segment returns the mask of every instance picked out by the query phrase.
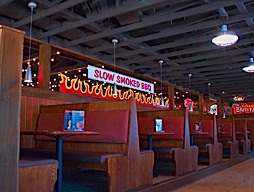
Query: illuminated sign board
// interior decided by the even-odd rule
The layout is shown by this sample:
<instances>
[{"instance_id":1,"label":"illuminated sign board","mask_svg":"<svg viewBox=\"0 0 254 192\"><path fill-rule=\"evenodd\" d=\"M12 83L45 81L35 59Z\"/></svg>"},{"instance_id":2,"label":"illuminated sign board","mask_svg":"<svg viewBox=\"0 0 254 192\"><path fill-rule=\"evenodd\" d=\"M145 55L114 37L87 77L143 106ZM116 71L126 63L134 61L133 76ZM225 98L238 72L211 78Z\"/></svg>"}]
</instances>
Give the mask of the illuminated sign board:
<instances>
[{"instance_id":1,"label":"illuminated sign board","mask_svg":"<svg viewBox=\"0 0 254 192\"><path fill-rule=\"evenodd\" d=\"M254 114L254 102L252 101L247 101L245 102L239 102L235 103L232 105L233 113L234 114Z\"/></svg>"},{"instance_id":2,"label":"illuminated sign board","mask_svg":"<svg viewBox=\"0 0 254 192\"><path fill-rule=\"evenodd\" d=\"M138 79L127 76L117 73L107 70L100 68L95 67L90 65L88 65L88 78L91 79L106 82L112 84L117 83L115 84L124 87L126 87L137 90L150 93L154 93L154 85L153 83L149 83Z\"/></svg>"}]
</instances>

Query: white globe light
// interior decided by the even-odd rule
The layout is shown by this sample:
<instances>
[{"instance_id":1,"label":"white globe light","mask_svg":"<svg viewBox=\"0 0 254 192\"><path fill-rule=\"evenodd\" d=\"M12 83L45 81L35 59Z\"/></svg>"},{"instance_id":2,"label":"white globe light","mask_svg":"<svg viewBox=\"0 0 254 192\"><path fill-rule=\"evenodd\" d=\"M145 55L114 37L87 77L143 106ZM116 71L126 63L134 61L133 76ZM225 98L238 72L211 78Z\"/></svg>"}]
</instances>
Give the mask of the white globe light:
<instances>
[{"instance_id":1,"label":"white globe light","mask_svg":"<svg viewBox=\"0 0 254 192\"><path fill-rule=\"evenodd\" d=\"M236 33L231 31L228 31L227 26L228 25L222 25L221 29L221 33L220 35L213 38L212 41L215 45L219 46L223 46L223 47L232 45L236 43L238 39L238 37Z\"/></svg>"}]
</instances>

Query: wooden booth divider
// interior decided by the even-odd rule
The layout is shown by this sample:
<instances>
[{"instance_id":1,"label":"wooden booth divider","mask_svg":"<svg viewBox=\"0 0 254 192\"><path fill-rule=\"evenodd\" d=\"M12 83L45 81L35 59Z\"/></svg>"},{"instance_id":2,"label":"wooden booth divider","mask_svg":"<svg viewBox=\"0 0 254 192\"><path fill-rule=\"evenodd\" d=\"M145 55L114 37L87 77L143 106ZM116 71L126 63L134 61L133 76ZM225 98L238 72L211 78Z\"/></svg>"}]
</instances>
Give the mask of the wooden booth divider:
<instances>
[{"instance_id":1,"label":"wooden booth divider","mask_svg":"<svg viewBox=\"0 0 254 192\"><path fill-rule=\"evenodd\" d=\"M57 160L41 159L36 159L38 158L33 159L29 158L30 159L21 159L19 162L19 192L25 192L29 191L34 192L53 192L54 190L54 186L57 179L57 170L58 162Z\"/></svg>"},{"instance_id":2,"label":"wooden booth divider","mask_svg":"<svg viewBox=\"0 0 254 192\"><path fill-rule=\"evenodd\" d=\"M254 151L254 118L248 118L246 119L247 123L246 121L247 128L248 138L250 139L251 143L251 150Z\"/></svg>"},{"instance_id":3,"label":"wooden booth divider","mask_svg":"<svg viewBox=\"0 0 254 192\"><path fill-rule=\"evenodd\" d=\"M217 120L218 134L218 141L222 143L223 145L223 157L225 158L229 158L231 159L239 156L239 143L236 139L236 136L234 122L232 117L231 116L227 116L227 118L221 118Z\"/></svg>"},{"instance_id":4,"label":"wooden booth divider","mask_svg":"<svg viewBox=\"0 0 254 192\"><path fill-rule=\"evenodd\" d=\"M64 124L64 112L66 109L71 110L85 110L85 130L101 132L99 133L101 134L87 137L76 136L65 138L63 154L64 166L76 166L80 168L93 169L99 169L107 172L109 181L108 187L108 191L113 192L118 192L125 191L145 186L152 185L153 180L152 176L154 160L154 153L150 150L140 151L139 144L136 103L134 98L128 101L93 102L89 103L65 104L61 105L41 106L40 112L38 118L37 129L42 130L60 131L63 130ZM50 138L43 136L35 136L35 150L46 151L55 151L55 142Z\"/></svg>"},{"instance_id":5,"label":"wooden booth divider","mask_svg":"<svg viewBox=\"0 0 254 192\"><path fill-rule=\"evenodd\" d=\"M149 112L138 112L138 117L141 147L147 146L147 139L142 137L145 133L150 134L151 132L155 132L155 128L154 119L158 118L162 119L162 124L163 130L165 134L155 134L153 141L152 147L155 153L155 162L159 160L166 160L167 163L171 163L173 160L174 168L174 175L177 176L183 175L190 172L198 170L198 150L197 146L190 146L189 124L188 119L188 112L180 111L151 111ZM167 134L168 132L173 134ZM167 172L170 173L169 169Z\"/></svg>"},{"instance_id":6,"label":"wooden booth divider","mask_svg":"<svg viewBox=\"0 0 254 192\"><path fill-rule=\"evenodd\" d=\"M216 164L222 162L223 156L223 148L222 143L218 142L217 130L216 115L190 115L190 131L193 138L193 143L198 146L199 150L199 164L206 164L211 165Z\"/></svg>"},{"instance_id":7,"label":"wooden booth divider","mask_svg":"<svg viewBox=\"0 0 254 192\"><path fill-rule=\"evenodd\" d=\"M236 138L239 142L239 149L241 154L246 154L250 152L251 150L251 143L249 137L248 139L247 124L247 119L245 118L234 118L235 129L236 133Z\"/></svg>"}]
</instances>

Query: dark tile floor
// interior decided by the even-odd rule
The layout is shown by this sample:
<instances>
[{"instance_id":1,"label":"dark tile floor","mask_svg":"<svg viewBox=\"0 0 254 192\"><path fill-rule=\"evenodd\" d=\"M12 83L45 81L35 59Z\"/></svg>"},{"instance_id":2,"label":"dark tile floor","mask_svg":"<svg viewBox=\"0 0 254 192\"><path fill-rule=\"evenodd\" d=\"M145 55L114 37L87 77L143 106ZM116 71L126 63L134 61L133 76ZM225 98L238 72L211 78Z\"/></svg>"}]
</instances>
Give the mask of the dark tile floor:
<instances>
[{"instance_id":1,"label":"dark tile floor","mask_svg":"<svg viewBox=\"0 0 254 192\"><path fill-rule=\"evenodd\" d=\"M108 182L107 176L105 172L100 171L86 170L87 171L81 170L68 170L70 171L64 173L63 180L63 192L107 192Z\"/></svg>"}]
</instances>

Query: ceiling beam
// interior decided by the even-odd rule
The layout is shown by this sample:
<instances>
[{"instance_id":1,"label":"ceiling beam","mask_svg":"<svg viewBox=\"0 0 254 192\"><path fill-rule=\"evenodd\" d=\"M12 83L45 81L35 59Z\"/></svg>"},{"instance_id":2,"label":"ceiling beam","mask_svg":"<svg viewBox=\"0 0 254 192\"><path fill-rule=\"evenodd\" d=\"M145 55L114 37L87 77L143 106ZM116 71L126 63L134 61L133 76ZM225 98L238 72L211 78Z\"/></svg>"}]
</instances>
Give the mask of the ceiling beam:
<instances>
[{"instance_id":1,"label":"ceiling beam","mask_svg":"<svg viewBox=\"0 0 254 192\"><path fill-rule=\"evenodd\" d=\"M66 9L72 7L76 5L84 2L89 0L78 0L72 1L74 0L69 0L62 3L56 5L46 10L41 11L33 15L33 21L35 21L43 18L49 16ZM22 26L30 23L30 16L25 18L24 18L16 22L12 25L14 28L18 28Z\"/></svg>"}]
</instances>

